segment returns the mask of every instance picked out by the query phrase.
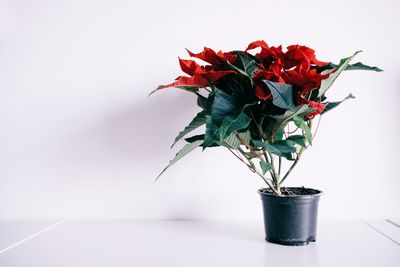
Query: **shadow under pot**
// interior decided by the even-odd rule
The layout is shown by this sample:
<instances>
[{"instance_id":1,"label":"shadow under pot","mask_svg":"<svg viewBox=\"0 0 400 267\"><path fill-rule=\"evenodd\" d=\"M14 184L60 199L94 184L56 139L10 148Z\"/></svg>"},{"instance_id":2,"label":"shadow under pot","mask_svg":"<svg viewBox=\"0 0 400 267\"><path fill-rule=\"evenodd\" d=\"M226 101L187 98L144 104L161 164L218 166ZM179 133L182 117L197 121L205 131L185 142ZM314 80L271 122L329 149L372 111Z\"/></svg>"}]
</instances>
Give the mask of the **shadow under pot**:
<instances>
[{"instance_id":1,"label":"shadow under pot","mask_svg":"<svg viewBox=\"0 0 400 267\"><path fill-rule=\"evenodd\" d=\"M281 189L283 195L276 195L269 189L263 189L257 190L261 197L263 208L265 233L266 235L266 241L273 243L284 245L295 246L307 245L311 242L316 242L316 236L318 209L318 202L323 191L301 187L287 187Z\"/></svg>"}]
</instances>

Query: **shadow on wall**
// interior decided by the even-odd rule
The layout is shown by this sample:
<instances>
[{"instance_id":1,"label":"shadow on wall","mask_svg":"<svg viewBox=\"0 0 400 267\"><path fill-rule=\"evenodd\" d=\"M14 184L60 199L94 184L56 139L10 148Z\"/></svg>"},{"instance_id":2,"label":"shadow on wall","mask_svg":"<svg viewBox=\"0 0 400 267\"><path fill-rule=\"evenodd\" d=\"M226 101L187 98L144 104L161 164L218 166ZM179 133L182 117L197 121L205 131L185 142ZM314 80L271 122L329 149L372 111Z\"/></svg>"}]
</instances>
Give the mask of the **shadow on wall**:
<instances>
[{"instance_id":1,"label":"shadow on wall","mask_svg":"<svg viewBox=\"0 0 400 267\"><path fill-rule=\"evenodd\" d=\"M63 161L68 163L69 167L76 168L94 174L102 172L116 172L126 170L133 172L149 169L154 170L154 178L179 148L175 148L173 153L169 148L178 132L184 128L198 111L195 106L195 98L190 94L183 92L162 95L163 91L148 98L146 97L131 105L121 108L115 112L103 116L100 120L75 131L73 135L68 136L67 140L63 140L63 149L62 153Z\"/></svg>"}]
</instances>

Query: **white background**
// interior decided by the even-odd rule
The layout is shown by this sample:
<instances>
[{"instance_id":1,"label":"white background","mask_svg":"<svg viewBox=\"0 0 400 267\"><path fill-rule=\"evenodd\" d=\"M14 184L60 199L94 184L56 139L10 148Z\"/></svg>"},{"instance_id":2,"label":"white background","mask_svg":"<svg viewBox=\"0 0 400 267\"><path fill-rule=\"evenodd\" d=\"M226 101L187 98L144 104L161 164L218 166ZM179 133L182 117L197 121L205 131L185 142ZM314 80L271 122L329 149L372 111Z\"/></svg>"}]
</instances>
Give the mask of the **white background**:
<instances>
[{"instance_id":1,"label":"white background","mask_svg":"<svg viewBox=\"0 0 400 267\"><path fill-rule=\"evenodd\" d=\"M176 57L186 57L184 46L196 52L202 49L203 45L222 50L244 49L249 42L262 38L272 45L304 44L316 49L319 60L336 61L360 49L365 50L356 60L383 68L383 73L361 72L345 72L329 92L329 100L340 100L351 92L357 97L323 117L313 148L308 150L286 185L302 185L322 189L325 193L321 201L320 219L337 218L342 219L399 217L400 179L396 166L400 159L399 123L400 47L398 4L394 1L225 1L206 0L202 1L115 1L22 1L0 1L0 219L15 218L139 218L200 219L257 219L261 217L260 199L255 190L263 186L260 180L223 149L196 151L171 168L156 184L152 181L177 151L168 149L176 135L197 112L194 96L171 87L148 98L148 93L158 85L168 83L181 74Z\"/></svg>"}]
</instances>

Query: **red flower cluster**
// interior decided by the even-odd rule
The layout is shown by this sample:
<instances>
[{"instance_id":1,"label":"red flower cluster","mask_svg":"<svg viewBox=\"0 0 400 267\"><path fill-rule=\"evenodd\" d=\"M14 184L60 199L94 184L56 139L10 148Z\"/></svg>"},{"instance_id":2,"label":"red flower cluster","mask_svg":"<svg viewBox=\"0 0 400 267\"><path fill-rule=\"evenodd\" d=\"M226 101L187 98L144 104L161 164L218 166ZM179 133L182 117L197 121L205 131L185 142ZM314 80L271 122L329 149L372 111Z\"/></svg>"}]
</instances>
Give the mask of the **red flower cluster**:
<instances>
[{"instance_id":1,"label":"red flower cluster","mask_svg":"<svg viewBox=\"0 0 400 267\"><path fill-rule=\"evenodd\" d=\"M256 91L256 95L259 99L266 100L272 97L270 92L261 81L264 79L276 82L290 84L294 86L295 92L295 99L298 104L307 104L311 107L317 110L307 116L311 117L320 114L324 109L327 104L306 100L305 96L315 89L319 88L322 80L327 78L330 74L322 75L317 73L316 68L312 69L311 66L322 66L327 64L316 59L314 50L305 46L295 45L288 46L286 52L282 52L282 46L274 47L270 47L263 41L256 41L249 44L245 52L261 47L261 51L254 56L263 62L259 65L262 69L255 72L253 78L255 81Z\"/></svg>"},{"instance_id":2,"label":"red flower cluster","mask_svg":"<svg viewBox=\"0 0 400 267\"><path fill-rule=\"evenodd\" d=\"M159 86L158 89L161 89L171 87L206 87L214 83L222 77L228 74L235 73L237 71L229 70L225 70L221 67L223 63L232 62L236 62L236 54L233 52L229 52L225 53L221 51L217 53L209 48L205 47L203 51L197 54L190 52L192 51L187 50L190 56L200 59L210 64L211 65L202 66L198 64L193 60L189 60L179 59L180 69L192 77L187 77L181 76L177 77L175 82L167 85Z\"/></svg>"},{"instance_id":3,"label":"red flower cluster","mask_svg":"<svg viewBox=\"0 0 400 267\"><path fill-rule=\"evenodd\" d=\"M261 100L267 100L272 97L271 93L262 80L269 80L275 82L284 83L293 85L295 95L294 96L296 104L307 104L311 107L317 110L308 116L311 117L321 113L326 105L321 103L307 100L306 96L314 90L320 87L322 80L327 78L330 74L318 74L315 67L323 66L327 64L316 59L314 50L305 46L295 45L288 46L286 52L282 52L282 46L274 47L268 46L266 42L261 40L250 43L244 53L257 48L262 49L254 55L258 62L259 70L255 71L252 78L254 82L255 90L255 95ZM173 83L157 87L160 89L171 87L206 87L214 84L223 77L230 74L239 74L228 65L234 64L237 57L236 52L216 52L209 48L205 47L203 51L197 54L193 53L188 50L190 56L204 61L210 64L203 66L198 64L193 60L189 60L179 59L180 67L189 77L179 76Z\"/></svg>"}]
</instances>

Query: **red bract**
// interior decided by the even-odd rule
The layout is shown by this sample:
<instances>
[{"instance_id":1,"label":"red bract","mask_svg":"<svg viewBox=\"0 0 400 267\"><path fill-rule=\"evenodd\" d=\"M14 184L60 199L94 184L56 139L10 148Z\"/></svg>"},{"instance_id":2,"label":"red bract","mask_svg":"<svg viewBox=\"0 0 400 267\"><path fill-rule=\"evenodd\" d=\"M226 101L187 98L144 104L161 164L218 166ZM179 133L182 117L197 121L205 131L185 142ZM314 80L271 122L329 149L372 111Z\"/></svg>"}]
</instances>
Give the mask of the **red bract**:
<instances>
[{"instance_id":1,"label":"red bract","mask_svg":"<svg viewBox=\"0 0 400 267\"><path fill-rule=\"evenodd\" d=\"M271 94L268 88L261 80L267 80L280 83L284 83L293 85L295 93L301 96L305 96L320 86L323 79L327 78L329 74L324 75L318 74L314 67L327 64L316 59L314 50L305 46L295 45L288 46L286 53L282 51L282 46L275 47L268 45L264 40L259 40L249 44L245 51L216 52L212 48L204 47L203 51L196 53L187 50L190 56L201 60L210 64L208 65L201 65L193 60L179 59L179 63L182 71L193 77L178 77L174 83L159 87L159 89L170 87L196 87L219 86L218 80L227 75L232 74L243 75L234 69L242 66L240 62L235 66L238 53L242 53L242 57L248 55L249 57L260 70L254 71L252 78L254 87L253 92L257 98L264 101L271 98ZM247 53L250 51L260 47L260 51L254 55L255 59ZM229 79L223 83L229 82Z\"/></svg>"},{"instance_id":2,"label":"red bract","mask_svg":"<svg viewBox=\"0 0 400 267\"><path fill-rule=\"evenodd\" d=\"M207 80L201 76L199 75L195 75L191 77L178 76L180 77L176 78L176 81L170 84L166 85L162 85L158 87L157 88L156 90L172 87L205 87L209 85Z\"/></svg>"},{"instance_id":3,"label":"red bract","mask_svg":"<svg viewBox=\"0 0 400 267\"><path fill-rule=\"evenodd\" d=\"M209 82L213 83L220 79L221 78L229 74L231 74L236 73L236 72L232 70L222 71L214 71L212 70L207 72L202 76L205 77Z\"/></svg>"},{"instance_id":4,"label":"red bract","mask_svg":"<svg viewBox=\"0 0 400 267\"><path fill-rule=\"evenodd\" d=\"M306 104L311 108L315 109L315 111L307 115L308 118L312 118L317 115L322 113L325 108L329 103L330 102L325 103L321 103L313 101L307 100L299 96L297 99L298 104Z\"/></svg>"},{"instance_id":5,"label":"red bract","mask_svg":"<svg viewBox=\"0 0 400 267\"><path fill-rule=\"evenodd\" d=\"M188 60L180 59L179 57L179 63L182 70L183 71L189 75L205 74L206 72L207 71L203 69L205 68L201 66L194 61L192 60Z\"/></svg>"},{"instance_id":6,"label":"red bract","mask_svg":"<svg viewBox=\"0 0 400 267\"><path fill-rule=\"evenodd\" d=\"M307 115L308 118L312 118L316 115L321 114L325 108L329 103L330 102L325 103L321 103L313 101L308 101L308 106L317 110Z\"/></svg>"},{"instance_id":7,"label":"red bract","mask_svg":"<svg viewBox=\"0 0 400 267\"><path fill-rule=\"evenodd\" d=\"M255 83L255 93L258 98L262 100L266 100L270 98L272 96L269 90L266 86L262 81L263 80L268 80L276 82L283 83L285 82L282 77L275 73L271 71L258 70L254 72L253 79Z\"/></svg>"},{"instance_id":8,"label":"red bract","mask_svg":"<svg viewBox=\"0 0 400 267\"><path fill-rule=\"evenodd\" d=\"M223 70L219 71L213 70L213 66L201 66L194 61L192 60L187 60L179 59L179 61L182 71L192 76L195 75L199 75L206 79L210 82L212 83L216 81L224 76L232 73L236 73L235 71L231 70Z\"/></svg>"},{"instance_id":9,"label":"red bract","mask_svg":"<svg viewBox=\"0 0 400 267\"><path fill-rule=\"evenodd\" d=\"M299 93L302 95L305 95L309 93L313 90L317 88L321 85L321 81L329 76L329 74L322 75L317 73L315 69L310 70L308 71L300 68L296 68L296 69L283 72L282 76L285 82L285 83L294 85Z\"/></svg>"},{"instance_id":10,"label":"red bract","mask_svg":"<svg viewBox=\"0 0 400 267\"><path fill-rule=\"evenodd\" d=\"M205 47L204 46L204 50L201 52L196 54L186 49L190 56L193 57L200 59L212 65L213 66L217 66L218 64L225 63L228 61L231 63L235 62L236 58L236 56L233 52L223 53L224 52L220 51L217 53L213 50L209 48Z\"/></svg>"},{"instance_id":11,"label":"red bract","mask_svg":"<svg viewBox=\"0 0 400 267\"><path fill-rule=\"evenodd\" d=\"M247 52L256 48L261 48L261 51L254 56L262 61L261 66L265 69L267 69L274 72L275 73L280 73L282 69L283 65L283 57L282 46L274 47L270 47L264 42L266 41L259 40L261 41L256 41L249 44L245 51L246 52Z\"/></svg>"},{"instance_id":12,"label":"red bract","mask_svg":"<svg viewBox=\"0 0 400 267\"><path fill-rule=\"evenodd\" d=\"M211 66L201 66L194 61L190 60L179 59L179 61L182 71L193 77L187 77L181 76L177 77L175 82L165 85L159 86L156 90L172 87L199 87L201 88L206 87L215 82L224 76L231 74L236 72L232 70L227 70L217 71L213 70Z\"/></svg>"},{"instance_id":13,"label":"red bract","mask_svg":"<svg viewBox=\"0 0 400 267\"><path fill-rule=\"evenodd\" d=\"M327 64L326 62L322 62L317 60L315 55L315 51L312 49L305 46L296 45L292 45L287 47L287 51L284 55L284 63L285 69L290 69L294 67L301 67L302 69L309 70L311 64L319 66L322 66Z\"/></svg>"}]
</instances>

